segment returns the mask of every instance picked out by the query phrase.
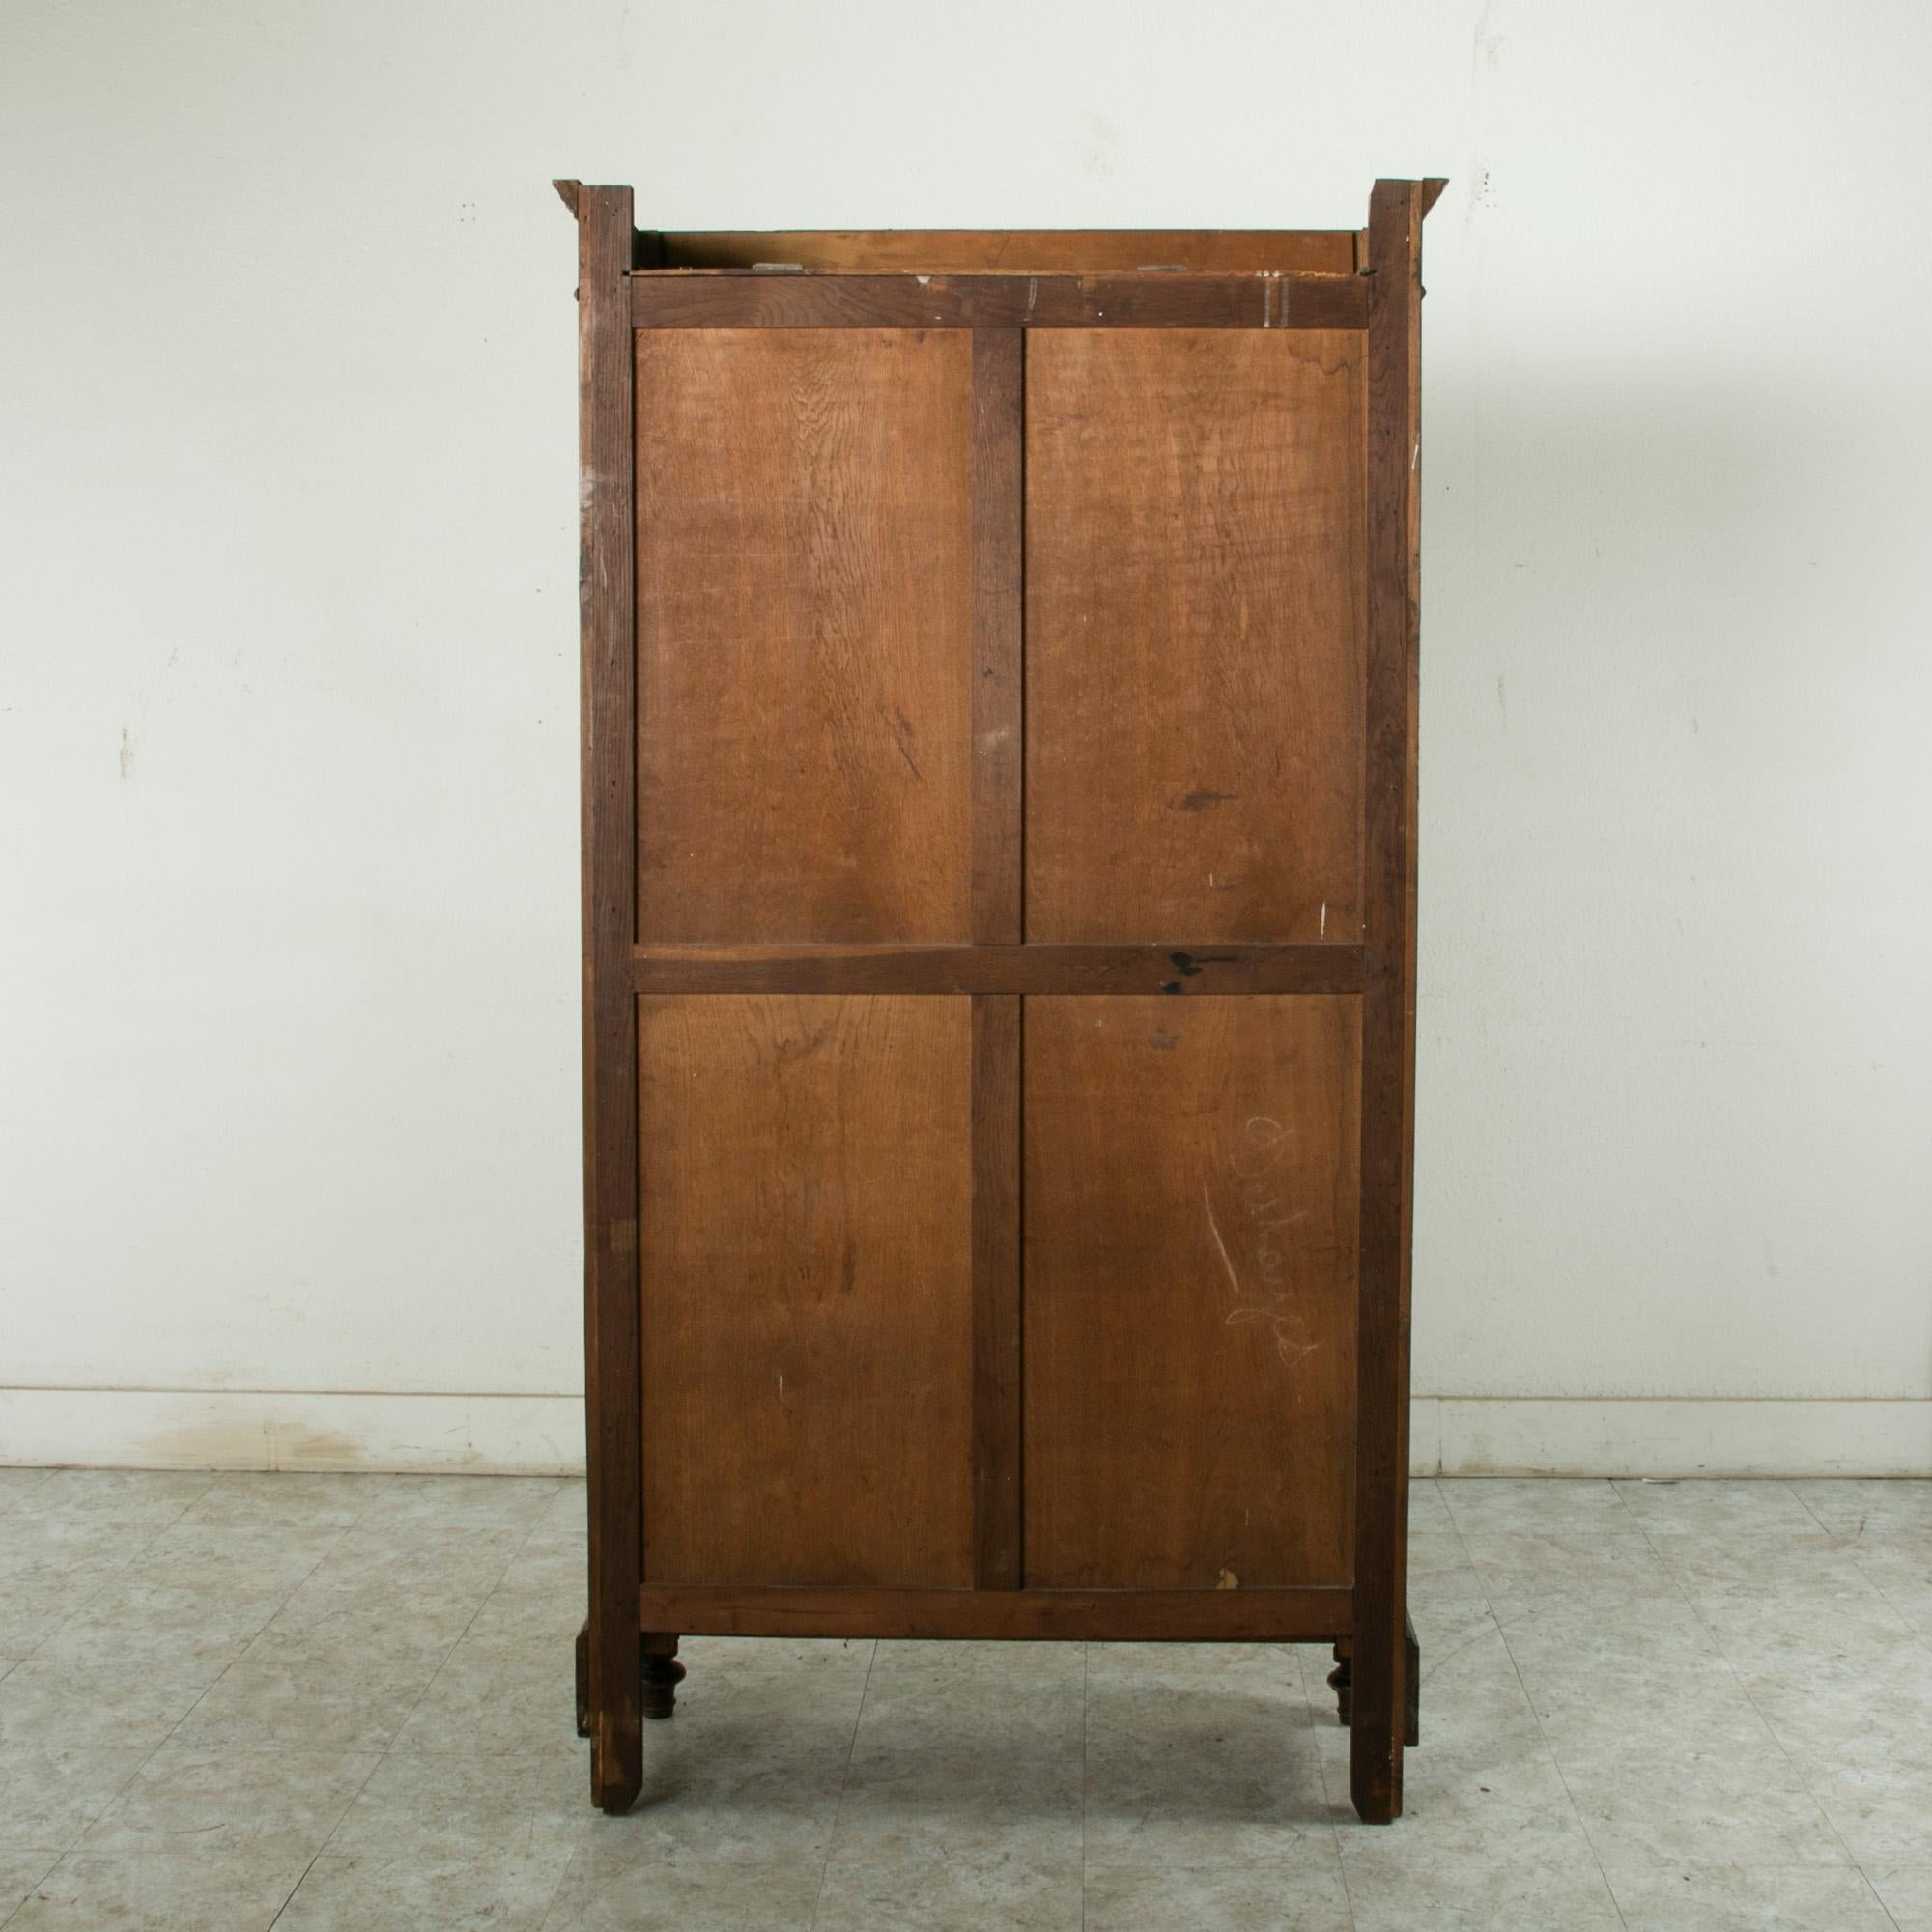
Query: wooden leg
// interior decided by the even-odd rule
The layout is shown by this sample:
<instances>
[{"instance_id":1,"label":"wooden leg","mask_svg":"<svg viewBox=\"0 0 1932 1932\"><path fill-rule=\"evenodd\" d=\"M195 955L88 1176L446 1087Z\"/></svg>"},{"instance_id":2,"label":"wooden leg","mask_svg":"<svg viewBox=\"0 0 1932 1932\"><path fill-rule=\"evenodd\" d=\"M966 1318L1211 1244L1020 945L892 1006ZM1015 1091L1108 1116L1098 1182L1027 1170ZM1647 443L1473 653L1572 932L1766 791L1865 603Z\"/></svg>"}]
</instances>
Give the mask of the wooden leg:
<instances>
[{"instance_id":1,"label":"wooden leg","mask_svg":"<svg viewBox=\"0 0 1932 1932\"><path fill-rule=\"evenodd\" d=\"M592 1801L610 1816L627 1815L641 1789L641 1729L638 1712L612 1714L596 1726L592 1738Z\"/></svg>"},{"instance_id":2,"label":"wooden leg","mask_svg":"<svg viewBox=\"0 0 1932 1932\"><path fill-rule=\"evenodd\" d=\"M1349 1639L1343 1638L1335 1643L1333 1652L1335 1666L1326 1679L1337 1699L1338 1723L1343 1727L1349 1727L1350 1722L1351 1687L1350 1648Z\"/></svg>"},{"instance_id":3,"label":"wooden leg","mask_svg":"<svg viewBox=\"0 0 1932 1932\"><path fill-rule=\"evenodd\" d=\"M642 1786L642 1663L640 1640L636 1631L613 1631L604 1642L594 1614L579 1641L586 1664L582 1717L591 1743L591 1778L593 1802L610 1815L622 1815L630 1810Z\"/></svg>"},{"instance_id":4,"label":"wooden leg","mask_svg":"<svg viewBox=\"0 0 1932 1932\"><path fill-rule=\"evenodd\" d=\"M676 1685L686 1676L686 1667L676 1657L679 1639L676 1635L645 1634L641 1640L641 1661L642 1682L641 1714L646 1720L668 1719L674 1713Z\"/></svg>"},{"instance_id":5,"label":"wooden leg","mask_svg":"<svg viewBox=\"0 0 1932 1932\"><path fill-rule=\"evenodd\" d=\"M1404 1743L1408 1729L1408 1652L1406 1620L1363 1619L1351 1637L1350 1664L1350 1794L1357 1813L1364 1823L1386 1824L1402 1813Z\"/></svg>"}]
</instances>

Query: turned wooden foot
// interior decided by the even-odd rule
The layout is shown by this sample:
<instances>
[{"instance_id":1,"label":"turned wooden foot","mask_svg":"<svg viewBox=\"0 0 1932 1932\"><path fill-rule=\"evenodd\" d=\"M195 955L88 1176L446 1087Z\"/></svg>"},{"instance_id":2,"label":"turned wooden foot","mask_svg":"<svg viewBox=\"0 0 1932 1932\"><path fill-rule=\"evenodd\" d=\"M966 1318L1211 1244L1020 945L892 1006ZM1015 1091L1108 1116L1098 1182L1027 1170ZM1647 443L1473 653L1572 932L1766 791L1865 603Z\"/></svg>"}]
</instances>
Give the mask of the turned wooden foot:
<instances>
[{"instance_id":1,"label":"turned wooden foot","mask_svg":"<svg viewBox=\"0 0 1932 1932\"><path fill-rule=\"evenodd\" d=\"M646 1635L642 1639L642 1685L641 1715L646 1719L668 1719L674 1714L676 1685L686 1676L686 1667L676 1657L678 1637Z\"/></svg>"},{"instance_id":2,"label":"turned wooden foot","mask_svg":"<svg viewBox=\"0 0 1932 1932\"><path fill-rule=\"evenodd\" d=\"M1419 1745L1419 1683L1421 1671L1418 1640L1411 1620L1405 1618L1406 1669L1405 1674L1405 1746ZM1343 1638L1334 1647L1335 1665L1326 1682L1336 1694L1339 1724L1346 1728L1350 1722L1351 1663L1349 1641Z\"/></svg>"},{"instance_id":3,"label":"turned wooden foot","mask_svg":"<svg viewBox=\"0 0 1932 1932\"><path fill-rule=\"evenodd\" d=\"M1336 1641L1333 1652L1335 1666L1328 1676L1327 1683L1336 1695L1339 1725L1347 1728L1350 1722L1351 1684L1351 1662L1350 1643L1348 1638Z\"/></svg>"},{"instance_id":4,"label":"turned wooden foot","mask_svg":"<svg viewBox=\"0 0 1932 1932\"><path fill-rule=\"evenodd\" d=\"M641 1687L641 1717L648 1719L665 1719L673 1716L676 1685L686 1676L686 1666L676 1658L677 1636L640 1636ZM587 1621L575 1639L575 1694L577 1734L583 1739L592 1736L589 1677L589 1632Z\"/></svg>"}]
</instances>

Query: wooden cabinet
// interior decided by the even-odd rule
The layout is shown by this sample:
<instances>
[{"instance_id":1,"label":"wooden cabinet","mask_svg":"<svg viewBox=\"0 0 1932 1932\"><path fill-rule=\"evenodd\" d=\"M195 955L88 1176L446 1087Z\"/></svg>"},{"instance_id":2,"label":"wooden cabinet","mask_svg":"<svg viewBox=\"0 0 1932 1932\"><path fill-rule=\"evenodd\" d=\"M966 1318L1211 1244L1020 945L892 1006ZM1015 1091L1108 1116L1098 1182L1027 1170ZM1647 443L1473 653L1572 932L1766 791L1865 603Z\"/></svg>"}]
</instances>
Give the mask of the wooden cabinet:
<instances>
[{"instance_id":1,"label":"wooden cabinet","mask_svg":"<svg viewBox=\"0 0 1932 1932\"><path fill-rule=\"evenodd\" d=\"M642 1718L670 1714L679 1636L696 1634L1335 1641L1361 1815L1395 1816L1416 1672L1404 1617L1414 902L1419 245L1438 182L1379 182L1361 232L639 234L629 189L561 185L581 225L586 1248L591 1578L579 1690L599 1804L621 1810L639 1790Z\"/></svg>"}]
</instances>

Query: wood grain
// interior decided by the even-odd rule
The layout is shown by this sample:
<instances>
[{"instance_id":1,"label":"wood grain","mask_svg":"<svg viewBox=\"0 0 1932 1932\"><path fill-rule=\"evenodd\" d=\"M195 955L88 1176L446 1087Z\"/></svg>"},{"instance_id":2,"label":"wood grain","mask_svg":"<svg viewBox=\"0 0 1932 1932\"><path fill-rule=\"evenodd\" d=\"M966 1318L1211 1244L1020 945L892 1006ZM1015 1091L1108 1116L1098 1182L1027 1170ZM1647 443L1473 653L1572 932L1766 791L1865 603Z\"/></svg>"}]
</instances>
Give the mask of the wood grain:
<instances>
[{"instance_id":1,"label":"wood grain","mask_svg":"<svg viewBox=\"0 0 1932 1932\"><path fill-rule=\"evenodd\" d=\"M972 497L972 939L979 944L1015 944L1022 939L1023 712L1022 607L1023 507L1022 338L1017 329L976 330L972 338L973 398Z\"/></svg>"},{"instance_id":2,"label":"wood grain","mask_svg":"<svg viewBox=\"0 0 1932 1932\"><path fill-rule=\"evenodd\" d=\"M1348 997L1030 1000L1025 1021L1026 1576L1030 1586L1157 1589L1340 1584L1349 1581L1354 1365L1358 1002Z\"/></svg>"},{"instance_id":3,"label":"wood grain","mask_svg":"<svg viewBox=\"0 0 1932 1932\"><path fill-rule=\"evenodd\" d=\"M1022 1553L1022 1289L1020 1213L1022 1001L1016 996L979 996L972 1000L973 1482L975 1586L1007 1591L1020 1586Z\"/></svg>"},{"instance_id":4,"label":"wood grain","mask_svg":"<svg viewBox=\"0 0 1932 1932\"><path fill-rule=\"evenodd\" d=\"M1364 641L1361 338L1346 333L1212 335L1205 332L1073 332L1031 336L1027 363L1027 931L1033 941L1356 941L1360 938Z\"/></svg>"},{"instance_id":5,"label":"wood grain","mask_svg":"<svg viewBox=\"0 0 1932 1932\"><path fill-rule=\"evenodd\" d=\"M646 1576L652 1583L968 1586L973 1580L973 1143L969 1121L973 1026L967 1000L757 996L645 998L639 1004L644 1246L644 1502Z\"/></svg>"},{"instance_id":6,"label":"wood grain","mask_svg":"<svg viewBox=\"0 0 1932 1932\"><path fill-rule=\"evenodd\" d=\"M628 188L579 186L575 199L580 245L582 785L586 1399L589 1544L588 1696L594 1800L609 1812L627 1811L641 1784L641 1677L634 1604L640 1575L636 1038L630 958L635 938L633 838L635 825L631 343L624 280L631 251L632 195Z\"/></svg>"},{"instance_id":7,"label":"wood grain","mask_svg":"<svg viewBox=\"0 0 1932 1932\"><path fill-rule=\"evenodd\" d=\"M1282 1642L1332 1640L1349 1633L1352 1599L1346 1588L1138 1591L987 1590L983 1591L762 1588L711 1589L646 1585L640 1595L643 1621L701 1635L1011 1640Z\"/></svg>"},{"instance_id":8,"label":"wood grain","mask_svg":"<svg viewBox=\"0 0 1932 1932\"><path fill-rule=\"evenodd\" d=\"M1355 992L1362 987L1362 951L1357 945L1257 946L1197 941L1185 946L1091 946L807 947L777 945L717 947L652 944L636 950L633 983L642 992L735 992L984 994L1151 994L1186 999L1233 993Z\"/></svg>"},{"instance_id":9,"label":"wood grain","mask_svg":"<svg viewBox=\"0 0 1932 1932\"><path fill-rule=\"evenodd\" d=\"M1366 279L1352 273L1322 275L932 275L711 274L671 271L632 277L632 321L639 329L851 327L1082 329L1163 328L1261 329L1360 329L1366 327L1370 298Z\"/></svg>"},{"instance_id":10,"label":"wood grain","mask_svg":"<svg viewBox=\"0 0 1932 1932\"><path fill-rule=\"evenodd\" d=\"M1351 1647L1350 1797L1364 1821L1383 1822L1401 1814L1406 1704L1405 1625L1406 1591L1410 1216L1412 1153L1419 492L1420 252L1424 184L1382 181L1371 194L1370 245L1375 303L1370 334L1367 802L1361 1149L1359 1436L1355 1498L1357 1625Z\"/></svg>"},{"instance_id":11,"label":"wood grain","mask_svg":"<svg viewBox=\"0 0 1932 1932\"><path fill-rule=\"evenodd\" d=\"M1354 231L1182 230L970 231L939 230L729 232L674 230L659 237L665 266L749 270L757 264L787 263L810 271L963 273L1001 270L1010 273L1132 271L1152 266L1183 266L1194 272L1261 270L1350 273L1356 270Z\"/></svg>"},{"instance_id":12,"label":"wood grain","mask_svg":"<svg viewBox=\"0 0 1932 1932\"><path fill-rule=\"evenodd\" d=\"M638 856L641 936L697 941L965 941L970 935L973 362L969 336L901 331L642 333L637 337L639 548L640 811Z\"/></svg>"}]
</instances>

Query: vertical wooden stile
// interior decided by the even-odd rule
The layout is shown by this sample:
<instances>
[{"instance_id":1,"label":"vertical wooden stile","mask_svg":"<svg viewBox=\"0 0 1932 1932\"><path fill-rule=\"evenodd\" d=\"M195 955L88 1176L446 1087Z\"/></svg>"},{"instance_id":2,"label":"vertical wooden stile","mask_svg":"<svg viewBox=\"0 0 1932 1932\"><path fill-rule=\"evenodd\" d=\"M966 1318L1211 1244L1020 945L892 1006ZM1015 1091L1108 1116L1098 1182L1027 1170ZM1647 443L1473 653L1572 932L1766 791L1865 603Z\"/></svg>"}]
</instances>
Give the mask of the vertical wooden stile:
<instances>
[{"instance_id":1,"label":"vertical wooden stile","mask_svg":"<svg viewBox=\"0 0 1932 1932\"><path fill-rule=\"evenodd\" d=\"M1357 1448L1350 1778L1352 1803L1365 1822L1386 1822L1401 1813L1406 1662L1405 1622L1407 1517L1410 1115L1412 1108L1416 779L1415 745L1418 663L1419 260L1422 218L1432 195L1421 181L1380 181L1373 189L1369 229L1368 618L1365 919L1365 982L1363 994Z\"/></svg>"},{"instance_id":2,"label":"vertical wooden stile","mask_svg":"<svg viewBox=\"0 0 1932 1932\"><path fill-rule=\"evenodd\" d=\"M581 562L586 1338L589 1551L588 1696L594 1801L611 1813L627 1810L641 1787L641 1663L638 1599L641 1578L639 1192L636 1004L629 968L635 940L635 632L633 468L633 352L627 279L633 252L633 196L630 188L582 186L575 194L580 242Z\"/></svg>"},{"instance_id":3,"label":"vertical wooden stile","mask_svg":"<svg viewBox=\"0 0 1932 1932\"><path fill-rule=\"evenodd\" d=\"M1022 610L1023 482L1023 330L999 328L972 330L973 447L972 451L973 648L972 881L971 938L975 945L1016 944L1022 940L1023 735Z\"/></svg>"},{"instance_id":4,"label":"vertical wooden stile","mask_svg":"<svg viewBox=\"0 0 1932 1932\"><path fill-rule=\"evenodd\" d=\"M974 945L1019 944L1023 935L1023 691L1022 641L1023 448L1023 334L1016 328L973 331L972 903L971 934ZM1016 994L974 995L972 1025L974 1579L979 1588L1016 1589L1022 1582L1020 1136L1022 999Z\"/></svg>"},{"instance_id":5,"label":"vertical wooden stile","mask_svg":"<svg viewBox=\"0 0 1932 1932\"><path fill-rule=\"evenodd\" d=\"M975 1587L1010 1590L1020 1587L1022 1541L1020 1447L1021 1358L1019 1156L1021 1092L1021 998L1002 994L972 997L973 1533Z\"/></svg>"}]
</instances>

